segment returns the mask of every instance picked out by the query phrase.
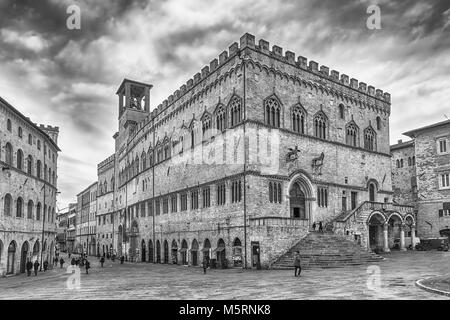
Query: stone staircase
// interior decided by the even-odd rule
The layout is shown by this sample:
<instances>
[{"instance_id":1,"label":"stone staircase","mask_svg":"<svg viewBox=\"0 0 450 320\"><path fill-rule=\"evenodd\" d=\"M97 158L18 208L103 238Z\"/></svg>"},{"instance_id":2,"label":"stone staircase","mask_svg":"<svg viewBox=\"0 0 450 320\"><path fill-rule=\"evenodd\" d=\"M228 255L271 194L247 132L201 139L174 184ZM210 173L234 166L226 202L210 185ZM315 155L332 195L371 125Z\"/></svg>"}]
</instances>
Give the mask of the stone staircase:
<instances>
[{"instance_id":1,"label":"stone staircase","mask_svg":"<svg viewBox=\"0 0 450 320\"><path fill-rule=\"evenodd\" d=\"M328 231L324 232L311 231L306 237L301 240L287 252L279 258L271 265L271 269L293 269L293 258L296 251L300 252L302 268L328 268L341 267L364 264L383 260L384 258L368 251L361 246L341 236Z\"/></svg>"}]
</instances>

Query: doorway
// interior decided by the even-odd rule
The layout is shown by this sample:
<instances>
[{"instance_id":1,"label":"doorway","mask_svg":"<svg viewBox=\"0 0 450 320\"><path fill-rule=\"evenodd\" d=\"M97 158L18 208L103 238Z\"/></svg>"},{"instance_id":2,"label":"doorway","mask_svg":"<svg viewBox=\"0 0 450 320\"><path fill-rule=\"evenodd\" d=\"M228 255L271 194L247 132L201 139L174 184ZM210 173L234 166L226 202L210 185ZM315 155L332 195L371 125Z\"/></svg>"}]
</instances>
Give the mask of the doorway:
<instances>
[{"instance_id":1,"label":"doorway","mask_svg":"<svg viewBox=\"0 0 450 320\"><path fill-rule=\"evenodd\" d=\"M305 194L298 183L296 181L289 192L290 198L291 217L297 219L307 219L306 210L306 199Z\"/></svg>"},{"instance_id":2,"label":"doorway","mask_svg":"<svg viewBox=\"0 0 450 320\"><path fill-rule=\"evenodd\" d=\"M260 263L260 246L259 242L251 242L252 254L252 267L257 267L255 268L259 269L261 268Z\"/></svg>"},{"instance_id":3,"label":"doorway","mask_svg":"<svg viewBox=\"0 0 450 320\"><path fill-rule=\"evenodd\" d=\"M20 267L20 273L25 273L26 269L26 263L28 258L29 246L27 241L25 241L22 246L21 254Z\"/></svg>"}]
</instances>

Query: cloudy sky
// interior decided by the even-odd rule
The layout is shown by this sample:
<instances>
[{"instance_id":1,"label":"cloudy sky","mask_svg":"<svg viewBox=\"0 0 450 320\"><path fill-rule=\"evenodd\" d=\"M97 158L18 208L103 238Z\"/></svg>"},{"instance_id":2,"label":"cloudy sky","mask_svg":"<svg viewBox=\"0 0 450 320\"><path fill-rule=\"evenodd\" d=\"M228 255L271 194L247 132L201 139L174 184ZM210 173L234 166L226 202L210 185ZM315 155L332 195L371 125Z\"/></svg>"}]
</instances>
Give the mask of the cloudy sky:
<instances>
[{"instance_id":1,"label":"cloudy sky","mask_svg":"<svg viewBox=\"0 0 450 320\"><path fill-rule=\"evenodd\" d=\"M449 0L407 1L380 1L292 0L288 1L262 0L235 1L187 0L154 1L38 0L18 1L0 0L0 95L35 122L60 126L59 186L61 193L58 205L60 210L76 199L76 194L96 180L96 165L114 151L112 135L117 131L117 98L114 94L122 79L126 77L153 84L151 103L153 108L246 32L275 44L386 91L392 94L391 135L392 144L402 137L401 133L414 128L450 118L450 4ZM69 30L66 25L68 5L77 4L81 10L81 30ZM378 4L381 14L381 30L370 30L366 27L367 9L372 4Z\"/></svg>"}]
</instances>

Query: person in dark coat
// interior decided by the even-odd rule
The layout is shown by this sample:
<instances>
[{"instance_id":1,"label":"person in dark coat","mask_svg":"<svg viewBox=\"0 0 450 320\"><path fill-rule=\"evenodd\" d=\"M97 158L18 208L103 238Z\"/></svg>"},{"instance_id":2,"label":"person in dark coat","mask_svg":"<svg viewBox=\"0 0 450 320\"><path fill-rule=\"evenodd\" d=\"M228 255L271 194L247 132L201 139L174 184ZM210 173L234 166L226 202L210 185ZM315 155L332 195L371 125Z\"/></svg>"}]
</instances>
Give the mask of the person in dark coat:
<instances>
[{"instance_id":1,"label":"person in dark coat","mask_svg":"<svg viewBox=\"0 0 450 320\"><path fill-rule=\"evenodd\" d=\"M39 260L35 260L33 267L34 265L34 273L36 277L37 275L37 273L40 265L38 261Z\"/></svg>"},{"instance_id":2,"label":"person in dark coat","mask_svg":"<svg viewBox=\"0 0 450 320\"><path fill-rule=\"evenodd\" d=\"M43 264L44 270L45 272L48 268L48 262L46 259Z\"/></svg>"},{"instance_id":3,"label":"person in dark coat","mask_svg":"<svg viewBox=\"0 0 450 320\"><path fill-rule=\"evenodd\" d=\"M103 257L102 256L100 260L101 266L103 269L103 265L105 261L105 258Z\"/></svg>"},{"instance_id":4,"label":"person in dark coat","mask_svg":"<svg viewBox=\"0 0 450 320\"><path fill-rule=\"evenodd\" d=\"M88 274L88 271L90 267L90 262L86 259L85 263L84 263L86 271L86 274Z\"/></svg>"},{"instance_id":5,"label":"person in dark coat","mask_svg":"<svg viewBox=\"0 0 450 320\"><path fill-rule=\"evenodd\" d=\"M313 227L313 231L317 230L316 229L316 225L317 227L316 222L313 222L312 229Z\"/></svg>"},{"instance_id":6,"label":"person in dark coat","mask_svg":"<svg viewBox=\"0 0 450 320\"><path fill-rule=\"evenodd\" d=\"M60 269L61 267L62 269L65 262L62 257L61 257L59 261L60 265Z\"/></svg>"},{"instance_id":7,"label":"person in dark coat","mask_svg":"<svg viewBox=\"0 0 450 320\"><path fill-rule=\"evenodd\" d=\"M30 276L31 274L31 272L33 268L33 262L32 264L31 260L28 260L26 264L27 276Z\"/></svg>"},{"instance_id":8,"label":"person in dark coat","mask_svg":"<svg viewBox=\"0 0 450 320\"><path fill-rule=\"evenodd\" d=\"M204 257L202 264L204 272L205 275L206 273L206 271L208 266L208 262L206 257Z\"/></svg>"},{"instance_id":9,"label":"person in dark coat","mask_svg":"<svg viewBox=\"0 0 450 320\"><path fill-rule=\"evenodd\" d=\"M120 259L120 263L123 264L124 263L125 257L122 255Z\"/></svg>"},{"instance_id":10,"label":"person in dark coat","mask_svg":"<svg viewBox=\"0 0 450 320\"><path fill-rule=\"evenodd\" d=\"M322 221L320 221L319 224L319 231L322 232L323 232L323 228Z\"/></svg>"},{"instance_id":11,"label":"person in dark coat","mask_svg":"<svg viewBox=\"0 0 450 320\"><path fill-rule=\"evenodd\" d=\"M301 270L300 252L298 251L296 251L294 257L294 263L295 273L295 277L300 276ZM297 273L298 270L298 275Z\"/></svg>"}]
</instances>

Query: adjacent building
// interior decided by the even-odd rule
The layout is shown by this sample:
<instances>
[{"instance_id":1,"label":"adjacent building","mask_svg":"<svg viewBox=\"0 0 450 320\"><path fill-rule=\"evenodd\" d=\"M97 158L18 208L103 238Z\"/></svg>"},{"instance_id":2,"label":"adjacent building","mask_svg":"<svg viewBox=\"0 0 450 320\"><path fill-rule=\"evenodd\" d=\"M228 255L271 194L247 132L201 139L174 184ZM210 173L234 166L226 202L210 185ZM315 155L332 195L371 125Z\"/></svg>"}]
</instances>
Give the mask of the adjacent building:
<instances>
[{"instance_id":1,"label":"adjacent building","mask_svg":"<svg viewBox=\"0 0 450 320\"><path fill-rule=\"evenodd\" d=\"M403 133L413 139L406 143L400 143L391 147L391 152L393 156L393 177L399 177L393 180L394 191L397 190L396 198L398 202L412 204L416 207L417 215L417 232L419 237L450 236L450 119Z\"/></svg>"},{"instance_id":2,"label":"adjacent building","mask_svg":"<svg viewBox=\"0 0 450 320\"><path fill-rule=\"evenodd\" d=\"M97 200L97 182L95 182L77 195L76 226L76 239L74 245L74 252L81 253L85 253L89 255L96 255L96 229L97 227L96 222Z\"/></svg>"},{"instance_id":3,"label":"adjacent building","mask_svg":"<svg viewBox=\"0 0 450 320\"><path fill-rule=\"evenodd\" d=\"M55 212L57 191L57 166L59 149L57 142L59 127L37 125L6 101L0 97L0 275L16 274L25 272L25 265L28 260L43 262L47 260L51 263L55 253L56 243L56 216Z\"/></svg>"}]
</instances>

